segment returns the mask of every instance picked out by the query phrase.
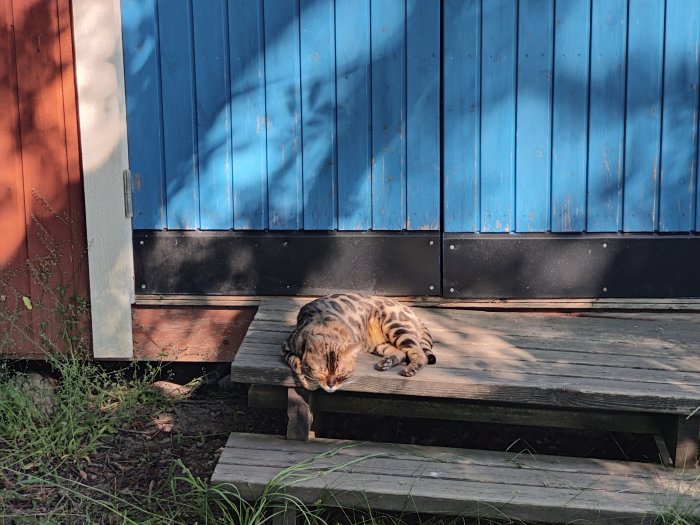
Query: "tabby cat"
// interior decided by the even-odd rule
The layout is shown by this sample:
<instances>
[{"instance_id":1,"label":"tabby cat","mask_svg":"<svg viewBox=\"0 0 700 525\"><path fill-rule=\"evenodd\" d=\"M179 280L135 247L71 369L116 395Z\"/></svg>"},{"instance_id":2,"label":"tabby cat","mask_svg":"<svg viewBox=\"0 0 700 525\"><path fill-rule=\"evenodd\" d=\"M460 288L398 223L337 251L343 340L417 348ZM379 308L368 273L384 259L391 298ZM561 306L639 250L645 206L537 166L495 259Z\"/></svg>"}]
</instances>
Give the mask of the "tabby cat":
<instances>
[{"instance_id":1,"label":"tabby cat","mask_svg":"<svg viewBox=\"0 0 700 525\"><path fill-rule=\"evenodd\" d=\"M398 373L408 377L415 375L427 364L437 362L432 351L433 341L426 327L409 307L391 299L352 293L328 295L315 300L302 307L297 317L297 325L283 345L283 357L304 387L312 391L320 387L329 392L334 392L348 379L354 370L357 356L362 349L383 358L374 367L383 372L403 362L408 364Z\"/></svg>"}]
</instances>

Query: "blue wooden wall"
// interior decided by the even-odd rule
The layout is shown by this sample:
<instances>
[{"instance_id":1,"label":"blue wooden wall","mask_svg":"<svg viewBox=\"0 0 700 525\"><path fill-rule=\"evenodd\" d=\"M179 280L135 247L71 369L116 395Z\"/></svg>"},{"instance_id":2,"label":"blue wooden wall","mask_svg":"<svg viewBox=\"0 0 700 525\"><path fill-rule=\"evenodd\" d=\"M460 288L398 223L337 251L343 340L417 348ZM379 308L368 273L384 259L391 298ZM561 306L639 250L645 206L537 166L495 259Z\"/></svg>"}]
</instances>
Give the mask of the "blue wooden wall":
<instances>
[{"instance_id":1,"label":"blue wooden wall","mask_svg":"<svg viewBox=\"0 0 700 525\"><path fill-rule=\"evenodd\" d=\"M440 221L440 2L417 0L165 0L122 0L130 161L134 177L134 225L135 229L270 230L438 230Z\"/></svg>"},{"instance_id":2,"label":"blue wooden wall","mask_svg":"<svg viewBox=\"0 0 700 525\"><path fill-rule=\"evenodd\" d=\"M688 0L444 0L443 37L444 230L452 232L688 232L700 229L700 196L697 190L700 1Z\"/></svg>"},{"instance_id":3,"label":"blue wooden wall","mask_svg":"<svg viewBox=\"0 0 700 525\"><path fill-rule=\"evenodd\" d=\"M697 190L700 2L694 0L267 0L122 0L130 160L134 176L135 229L270 230L439 230L451 232L688 232L700 229L700 194Z\"/></svg>"}]
</instances>

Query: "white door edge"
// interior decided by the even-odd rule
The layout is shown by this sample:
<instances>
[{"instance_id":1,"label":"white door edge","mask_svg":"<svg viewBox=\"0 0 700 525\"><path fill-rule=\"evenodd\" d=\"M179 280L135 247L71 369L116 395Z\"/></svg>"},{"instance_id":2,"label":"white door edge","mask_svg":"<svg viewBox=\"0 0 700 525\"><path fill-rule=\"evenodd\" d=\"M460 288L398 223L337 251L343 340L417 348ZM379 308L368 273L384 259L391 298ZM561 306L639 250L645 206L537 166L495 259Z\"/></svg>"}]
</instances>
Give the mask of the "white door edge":
<instances>
[{"instance_id":1,"label":"white door edge","mask_svg":"<svg viewBox=\"0 0 700 525\"><path fill-rule=\"evenodd\" d=\"M123 171L128 168L128 154L120 0L72 0L79 123L85 199L93 346L94 358L109 358L132 359L133 353L131 306L134 301L132 238L131 219L126 217L124 203Z\"/></svg>"}]
</instances>

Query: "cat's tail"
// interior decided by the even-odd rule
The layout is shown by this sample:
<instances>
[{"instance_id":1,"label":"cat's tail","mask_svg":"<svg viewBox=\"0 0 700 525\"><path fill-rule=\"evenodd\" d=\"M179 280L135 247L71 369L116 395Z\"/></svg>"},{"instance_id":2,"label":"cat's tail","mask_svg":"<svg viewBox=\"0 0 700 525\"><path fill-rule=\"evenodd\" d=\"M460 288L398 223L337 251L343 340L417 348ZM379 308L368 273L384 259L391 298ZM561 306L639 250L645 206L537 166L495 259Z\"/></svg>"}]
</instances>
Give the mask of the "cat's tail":
<instances>
[{"instance_id":1,"label":"cat's tail","mask_svg":"<svg viewBox=\"0 0 700 525\"><path fill-rule=\"evenodd\" d=\"M428 359L428 364L431 365L436 363L436 358L432 350L433 344L433 340L426 326L422 323L420 323L421 332L420 343L419 341L420 346L426 355Z\"/></svg>"}]
</instances>

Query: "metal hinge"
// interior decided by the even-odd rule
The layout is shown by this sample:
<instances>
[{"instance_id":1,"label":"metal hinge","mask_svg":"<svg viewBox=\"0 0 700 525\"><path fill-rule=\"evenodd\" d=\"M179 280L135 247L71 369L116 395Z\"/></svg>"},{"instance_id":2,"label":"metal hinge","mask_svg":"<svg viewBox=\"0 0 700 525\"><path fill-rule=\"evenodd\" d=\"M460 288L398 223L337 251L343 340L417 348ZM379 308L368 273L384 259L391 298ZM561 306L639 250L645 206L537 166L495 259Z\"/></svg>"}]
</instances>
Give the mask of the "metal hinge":
<instances>
[{"instance_id":1,"label":"metal hinge","mask_svg":"<svg viewBox=\"0 0 700 525\"><path fill-rule=\"evenodd\" d=\"M133 218L133 212L132 189L132 183L131 170L127 169L123 171L124 195L125 217L128 218Z\"/></svg>"}]
</instances>

